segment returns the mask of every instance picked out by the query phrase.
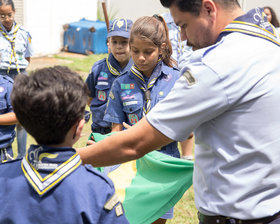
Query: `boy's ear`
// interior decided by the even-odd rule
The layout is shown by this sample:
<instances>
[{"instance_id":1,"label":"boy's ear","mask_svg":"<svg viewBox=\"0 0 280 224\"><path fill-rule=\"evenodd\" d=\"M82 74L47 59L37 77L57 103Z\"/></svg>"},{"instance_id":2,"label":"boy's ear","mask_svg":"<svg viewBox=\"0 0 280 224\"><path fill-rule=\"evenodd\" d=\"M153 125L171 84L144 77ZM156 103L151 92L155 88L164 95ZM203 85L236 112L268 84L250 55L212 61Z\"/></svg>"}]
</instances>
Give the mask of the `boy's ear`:
<instances>
[{"instance_id":1,"label":"boy's ear","mask_svg":"<svg viewBox=\"0 0 280 224\"><path fill-rule=\"evenodd\" d=\"M73 131L75 131L73 136L73 140L74 142L78 141L78 140L81 136L82 132L85 122L85 120L83 119L78 122L77 123L75 126L75 130Z\"/></svg>"}]
</instances>

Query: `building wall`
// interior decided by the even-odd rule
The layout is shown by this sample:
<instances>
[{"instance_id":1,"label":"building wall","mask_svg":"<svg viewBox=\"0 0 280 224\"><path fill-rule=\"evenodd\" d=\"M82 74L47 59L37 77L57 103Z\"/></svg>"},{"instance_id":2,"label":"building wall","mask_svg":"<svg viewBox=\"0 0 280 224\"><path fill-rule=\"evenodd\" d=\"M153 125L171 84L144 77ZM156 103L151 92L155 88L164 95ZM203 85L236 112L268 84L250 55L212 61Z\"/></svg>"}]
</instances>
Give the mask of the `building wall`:
<instances>
[{"instance_id":1,"label":"building wall","mask_svg":"<svg viewBox=\"0 0 280 224\"><path fill-rule=\"evenodd\" d=\"M91 20L96 20L97 16L97 1L95 0L47 0L21 0L23 3L23 26L31 33L32 39L32 43L34 50L35 56L38 56L52 54L59 52L63 46L63 25L69 23L78 21L83 18Z\"/></svg>"},{"instance_id":2,"label":"building wall","mask_svg":"<svg viewBox=\"0 0 280 224\"><path fill-rule=\"evenodd\" d=\"M159 14L168 11L168 9L164 8L161 4L159 0L107 0L107 11L113 13L111 14L116 13L115 19L116 18L125 18L130 19L134 21L138 18L142 16L151 16L155 14Z\"/></svg>"},{"instance_id":3,"label":"building wall","mask_svg":"<svg viewBox=\"0 0 280 224\"><path fill-rule=\"evenodd\" d=\"M261 7L268 6L272 7L275 11L277 15L278 21L280 18L280 4L279 0L242 0L244 1L243 5L244 11L247 11L253 8L257 7Z\"/></svg>"}]
</instances>

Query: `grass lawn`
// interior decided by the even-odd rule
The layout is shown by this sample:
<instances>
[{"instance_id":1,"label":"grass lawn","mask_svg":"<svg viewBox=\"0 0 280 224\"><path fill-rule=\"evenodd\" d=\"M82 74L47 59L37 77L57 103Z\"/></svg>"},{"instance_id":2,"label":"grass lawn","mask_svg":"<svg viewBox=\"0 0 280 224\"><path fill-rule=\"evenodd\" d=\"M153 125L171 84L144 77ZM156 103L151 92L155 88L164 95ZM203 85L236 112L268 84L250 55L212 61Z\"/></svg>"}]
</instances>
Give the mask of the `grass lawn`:
<instances>
[{"instance_id":1,"label":"grass lawn","mask_svg":"<svg viewBox=\"0 0 280 224\"><path fill-rule=\"evenodd\" d=\"M168 220L166 224L198 224L197 217L197 211L194 204L194 194L192 186L184 195L181 199L176 205L174 211L174 217L172 220ZM74 57L71 57L56 55L53 56L54 58L63 59L72 61L72 63L61 64L69 67L74 70L78 72L87 73L89 72L94 62L103 58L108 55L103 54L101 55L92 55L85 57L78 58ZM85 146L87 139L90 134L90 129L91 121L85 125L81 139L73 147L81 147ZM37 144L32 137L28 135L27 144L27 149L30 144ZM13 144L13 148L17 148L16 144L16 138ZM84 79L87 77L83 77Z\"/></svg>"}]
</instances>

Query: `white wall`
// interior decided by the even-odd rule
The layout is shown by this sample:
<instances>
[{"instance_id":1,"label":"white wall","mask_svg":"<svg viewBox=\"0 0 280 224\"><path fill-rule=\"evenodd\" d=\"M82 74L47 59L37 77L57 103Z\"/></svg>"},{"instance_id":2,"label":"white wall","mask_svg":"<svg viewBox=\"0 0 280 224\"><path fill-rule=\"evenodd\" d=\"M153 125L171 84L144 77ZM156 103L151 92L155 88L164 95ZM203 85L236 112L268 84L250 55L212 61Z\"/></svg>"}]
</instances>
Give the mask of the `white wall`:
<instances>
[{"instance_id":1,"label":"white wall","mask_svg":"<svg viewBox=\"0 0 280 224\"><path fill-rule=\"evenodd\" d=\"M78 21L83 17L90 20L96 20L97 16L97 0L30 0L24 0L24 27L30 31L32 38L32 44L35 52L35 56L47 55L59 52L63 46L63 25L69 23Z\"/></svg>"},{"instance_id":2,"label":"white wall","mask_svg":"<svg viewBox=\"0 0 280 224\"><path fill-rule=\"evenodd\" d=\"M272 7L275 11L277 15L278 21L280 18L280 1L278 0L243 0L244 2L243 7L244 11L247 11L253 8L257 7L261 7L268 6Z\"/></svg>"},{"instance_id":3,"label":"white wall","mask_svg":"<svg viewBox=\"0 0 280 224\"><path fill-rule=\"evenodd\" d=\"M138 18L142 16L151 16L155 14L160 14L169 10L165 8L161 5L161 4L159 0L107 0L107 11L117 12L117 16L114 18L123 18L130 19L134 21Z\"/></svg>"}]
</instances>

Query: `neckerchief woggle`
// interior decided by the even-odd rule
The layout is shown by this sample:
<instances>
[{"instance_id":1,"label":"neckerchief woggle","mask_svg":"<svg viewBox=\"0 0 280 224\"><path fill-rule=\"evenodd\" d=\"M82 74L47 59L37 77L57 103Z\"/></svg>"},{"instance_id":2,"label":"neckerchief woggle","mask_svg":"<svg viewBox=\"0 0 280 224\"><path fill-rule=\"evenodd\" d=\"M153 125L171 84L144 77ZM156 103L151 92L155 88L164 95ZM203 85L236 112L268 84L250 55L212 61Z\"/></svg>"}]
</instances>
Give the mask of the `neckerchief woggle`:
<instances>
[{"instance_id":1,"label":"neckerchief woggle","mask_svg":"<svg viewBox=\"0 0 280 224\"><path fill-rule=\"evenodd\" d=\"M74 149L70 148L54 148L42 146L35 145L31 145L26 155L22 160L21 165L22 170L26 178L29 183L38 194L41 197L49 191L55 187L69 175L73 172L80 166L81 162L80 156L76 153Z\"/></svg>"},{"instance_id":2,"label":"neckerchief woggle","mask_svg":"<svg viewBox=\"0 0 280 224\"><path fill-rule=\"evenodd\" d=\"M157 64L152 73L152 74L149 79L147 84L146 84L144 76L139 69L135 64L131 67L131 71L133 74L134 79L136 80L140 88L144 93L144 100L143 113L143 117L150 111L151 107L151 90L156 82L157 78L161 75L161 71L162 63L161 59L159 59Z\"/></svg>"},{"instance_id":3,"label":"neckerchief woggle","mask_svg":"<svg viewBox=\"0 0 280 224\"><path fill-rule=\"evenodd\" d=\"M217 40L217 42L221 40L222 38L223 37L230 33L234 32L238 32L262 38L271 42L279 46L280 46L280 43L275 28L272 24L267 21L267 17L263 10L263 8L256 8L251 10L247 13L237 18L228 25L222 31Z\"/></svg>"},{"instance_id":4,"label":"neckerchief woggle","mask_svg":"<svg viewBox=\"0 0 280 224\"><path fill-rule=\"evenodd\" d=\"M10 68L11 70L11 65L13 57L15 58L15 60L16 68L19 75L20 71L17 60L16 55L15 45L15 41L17 33L18 29L19 31L20 26L16 23L15 22L12 29L12 31L13 29L12 34L13 35L11 39L6 32L2 28L2 26L0 26L0 31L5 38L10 42L12 51L11 56L9 63L9 65L7 73L9 74Z\"/></svg>"}]
</instances>

